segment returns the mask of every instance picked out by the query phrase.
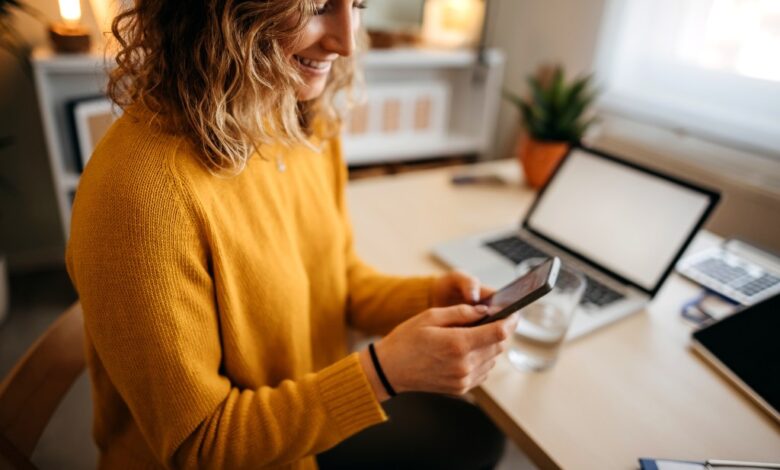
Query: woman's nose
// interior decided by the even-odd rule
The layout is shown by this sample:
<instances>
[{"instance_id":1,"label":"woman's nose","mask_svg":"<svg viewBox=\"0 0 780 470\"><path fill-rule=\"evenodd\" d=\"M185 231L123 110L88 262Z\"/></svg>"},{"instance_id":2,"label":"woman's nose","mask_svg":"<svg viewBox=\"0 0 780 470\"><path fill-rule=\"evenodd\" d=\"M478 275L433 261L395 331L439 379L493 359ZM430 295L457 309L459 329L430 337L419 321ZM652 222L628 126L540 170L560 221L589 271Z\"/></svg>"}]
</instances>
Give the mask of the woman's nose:
<instances>
[{"instance_id":1,"label":"woman's nose","mask_svg":"<svg viewBox=\"0 0 780 470\"><path fill-rule=\"evenodd\" d=\"M351 7L339 9L338 13L331 16L323 40L323 47L330 52L336 53L342 56L348 56L352 55L355 49L355 30L358 24L358 13Z\"/></svg>"}]
</instances>

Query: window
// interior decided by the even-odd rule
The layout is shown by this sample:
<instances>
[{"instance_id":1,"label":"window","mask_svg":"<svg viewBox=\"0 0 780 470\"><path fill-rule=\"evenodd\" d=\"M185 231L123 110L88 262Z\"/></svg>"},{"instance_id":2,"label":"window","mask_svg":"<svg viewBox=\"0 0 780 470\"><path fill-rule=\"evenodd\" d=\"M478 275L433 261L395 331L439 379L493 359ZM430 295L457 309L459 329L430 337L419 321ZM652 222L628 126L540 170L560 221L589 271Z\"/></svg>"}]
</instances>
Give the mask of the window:
<instances>
[{"instance_id":1,"label":"window","mask_svg":"<svg viewBox=\"0 0 780 470\"><path fill-rule=\"evenodd\" d=\"M680 129L695 135L711 138L780 158L780 0L609 0L600 38L597 72L604 91L601 106L606 110L646 119Z\"/></svg>"}]
</instances>

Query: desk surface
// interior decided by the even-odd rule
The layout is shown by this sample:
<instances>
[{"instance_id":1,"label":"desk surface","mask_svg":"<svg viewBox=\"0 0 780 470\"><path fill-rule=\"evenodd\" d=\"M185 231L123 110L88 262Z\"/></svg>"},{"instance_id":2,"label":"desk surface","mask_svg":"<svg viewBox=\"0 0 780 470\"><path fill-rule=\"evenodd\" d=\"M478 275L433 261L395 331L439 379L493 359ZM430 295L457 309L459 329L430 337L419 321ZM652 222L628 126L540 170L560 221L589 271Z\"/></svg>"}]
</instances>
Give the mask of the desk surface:
<instances>
[{"instance_id":1,"label":"desk surface","mask_svg":"<svg viewBox=\"0 0 780 470\"><path fill-rule=\"evenodd\" d=\"M519 373L503 357L476 395L481 405L519 446L542 468L589 469L637 469L637 457L659 457L702 460L709 458L762 461L780 461L780 426L688 350L690 327L679 318L680 304L700 292L696 286L673 273L647 310L566 345L555 368L543 373ZM430 248L437 243L463 235L517 224L519 216L529 207L535 194L517 184L501 187L472 186L458 187L450 185L449 176L457 170L450 168L351 182L348 191L357 248L365 260L388 273L417 274L444 270L430 255ZM496 170L519 182L515 161L478 165L483 170ZM717 242L715 237L703 232L695 241L692 249Z\"/></svg>"}]
</instances>

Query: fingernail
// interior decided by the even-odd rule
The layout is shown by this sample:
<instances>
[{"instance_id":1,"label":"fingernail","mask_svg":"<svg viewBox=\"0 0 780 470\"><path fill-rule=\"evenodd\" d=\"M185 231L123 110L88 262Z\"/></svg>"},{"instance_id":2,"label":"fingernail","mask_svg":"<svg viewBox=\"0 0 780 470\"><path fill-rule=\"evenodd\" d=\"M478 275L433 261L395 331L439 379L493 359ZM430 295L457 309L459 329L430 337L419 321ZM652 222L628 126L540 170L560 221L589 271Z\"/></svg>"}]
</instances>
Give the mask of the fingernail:
<instances>
[{"instance_id":1,"label":"fingernail","mask_svg":"<svg viewBox=\"0 0 780 470\"><path fill-rule=\"evenodd\" d=\"M484 305L476 305L475 308L477 312L484 315L485 314L488 312L488 307Z\"/></svg>"},{"instance_id":2,"label":"fingernail","mask_svg":"<svg viewBox=\"0 0 780 470\"><path fill-rule=\"evenodd\" d=\"M472 294L472 299L475 303L479 301L480 299L480 294L479 296L480 289L478 285L473 285L472 287L471 296Z\"/></svg>"}]
</instances>

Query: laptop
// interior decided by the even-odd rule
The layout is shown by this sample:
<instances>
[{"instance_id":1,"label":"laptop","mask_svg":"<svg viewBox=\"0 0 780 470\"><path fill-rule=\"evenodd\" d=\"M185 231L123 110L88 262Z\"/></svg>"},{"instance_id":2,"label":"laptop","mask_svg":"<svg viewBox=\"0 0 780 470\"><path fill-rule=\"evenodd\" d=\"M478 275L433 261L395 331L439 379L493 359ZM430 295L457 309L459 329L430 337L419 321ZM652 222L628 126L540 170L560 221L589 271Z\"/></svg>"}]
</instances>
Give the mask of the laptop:
<instances>
[{"instance_id":1,"label":"laptop","mask_svg":"<svg viewBox=\"0 0 780 470\"><path fill-rule=\"evenodd\" d=\"M566 264L584 273L589 283L566 338L576 338L639 311L656 295L683 252L711 213L720 198L717 192L658 172L591 148L575 146L566 155L548 182L541 190L519 227L507 227L442 243L433 248L434 256L452 268L461 269L476 276L487 285L498 289L516 278L516 268L523 260L534 257L558 256Z\"/></svg>"}]
</instances>

